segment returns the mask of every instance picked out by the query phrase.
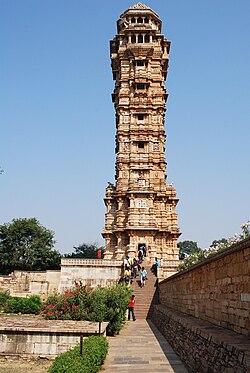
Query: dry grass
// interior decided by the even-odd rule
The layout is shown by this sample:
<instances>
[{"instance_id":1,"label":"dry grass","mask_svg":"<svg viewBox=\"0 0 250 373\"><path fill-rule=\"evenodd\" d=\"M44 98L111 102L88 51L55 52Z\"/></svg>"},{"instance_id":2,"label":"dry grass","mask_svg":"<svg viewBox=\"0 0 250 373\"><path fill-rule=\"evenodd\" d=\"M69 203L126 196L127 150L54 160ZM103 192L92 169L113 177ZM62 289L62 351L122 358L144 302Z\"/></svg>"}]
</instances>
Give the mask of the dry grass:
<instances>
[{"instance_id":1,"label":"dry grass","mask_svg":"<svg viewBox=\"0 0 250 373\"><path fill-rule=\"evenodd\" d=\"M25 373L29 372L36 373L44 373L48 372L48 370L52 363L53 362L46 359L32 360L15 359L17 360L7 360L3 358L0 358L0 373Z\"/></svg>"}]
</instances>

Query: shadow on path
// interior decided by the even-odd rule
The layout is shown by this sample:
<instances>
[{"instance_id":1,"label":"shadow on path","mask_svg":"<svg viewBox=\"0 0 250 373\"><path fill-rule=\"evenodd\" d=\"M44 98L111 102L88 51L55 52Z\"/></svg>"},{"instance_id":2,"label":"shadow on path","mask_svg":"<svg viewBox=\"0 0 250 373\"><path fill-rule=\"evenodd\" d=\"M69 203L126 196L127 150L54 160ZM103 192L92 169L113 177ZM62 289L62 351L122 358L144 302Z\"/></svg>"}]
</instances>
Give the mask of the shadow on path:
<instances>
[{"instance_id":1,"label":"shadow on path","mask_svg":"<svg viewBox=\"0 0 250 373\"><path fill-rule=\"evenodd\" d=\"M178 356L174 351L166 339L160 332L151 320L147 320L149 326L160 346L168 361L172 368L175 373L182 373L186 372L188 373L188 370L184 367L184 363L182 362Z\"/></svg>"}]
</instances>

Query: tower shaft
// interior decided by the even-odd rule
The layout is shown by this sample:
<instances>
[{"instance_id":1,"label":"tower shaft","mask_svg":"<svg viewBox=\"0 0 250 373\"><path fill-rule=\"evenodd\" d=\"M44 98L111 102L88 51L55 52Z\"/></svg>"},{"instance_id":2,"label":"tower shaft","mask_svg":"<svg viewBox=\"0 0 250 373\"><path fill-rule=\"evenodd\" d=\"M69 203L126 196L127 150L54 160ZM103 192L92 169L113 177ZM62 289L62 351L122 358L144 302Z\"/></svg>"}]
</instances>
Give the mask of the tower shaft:
<instances>
[{"instance_id":1,"label":"tower shaft","mask_svg":"<svg viewBox=\"0 0 250 373\"><path fill-rule=\"evenodd\" d=\"M105 204L107 209L105 219L105 227L102 234L106 242L104 255L106 259L122 259L125 255L136 256L140 247L144 245L151 262L157 257L162 260L178 260L177 239L180 235L175 208L178 201L175 190L172 184L166 184L166 171L165 148L166 135L164 125L167 95L165 84L169 60L170 42L161 33L161 21L156 13L144 4L137 3L122 14L117 23L118 34L110 42L111 65L115 82L114 91L112 95L116 114L116 181L115 185L110 183L106 189Z\"/></svg>"}]
</instances>

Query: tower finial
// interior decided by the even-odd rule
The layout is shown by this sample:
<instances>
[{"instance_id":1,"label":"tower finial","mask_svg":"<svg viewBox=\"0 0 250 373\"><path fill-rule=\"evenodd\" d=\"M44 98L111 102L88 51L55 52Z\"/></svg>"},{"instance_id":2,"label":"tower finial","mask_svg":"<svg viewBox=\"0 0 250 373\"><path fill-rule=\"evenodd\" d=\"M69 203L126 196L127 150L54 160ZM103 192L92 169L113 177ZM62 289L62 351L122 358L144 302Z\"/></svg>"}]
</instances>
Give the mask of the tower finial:
<instances>
[{"instance_id":1,"label":"tower finial","mask_svg":"<svg viewBox=\"0 0 250 373\"><path fill-rule=\"evenodd\" d=\"M135 4L128 9L150 9L147 5L143 4L140 2L139 2Z\"/></svg>"}]
</instances>

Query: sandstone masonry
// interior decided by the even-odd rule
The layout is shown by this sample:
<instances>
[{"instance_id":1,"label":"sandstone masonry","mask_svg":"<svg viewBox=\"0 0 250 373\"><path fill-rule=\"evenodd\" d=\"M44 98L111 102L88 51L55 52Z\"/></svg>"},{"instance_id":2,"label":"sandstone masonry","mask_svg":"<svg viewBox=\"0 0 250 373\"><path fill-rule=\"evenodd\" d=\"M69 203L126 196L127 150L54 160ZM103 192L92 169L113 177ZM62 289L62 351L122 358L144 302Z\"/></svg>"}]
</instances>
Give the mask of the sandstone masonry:
<instances>
[{"instance_id":1,"label":"sandstone masonry","mask_svg":"<svg viewBox=\"0 0 250 373\"><path fill-rule=\"evenodd\" d=\"M122 14L117 23L118 33L110 43L111 62L115 86L112 96L116 113L116 185L109 183L106 191L105 202L107 209L103 234L106 242L105 249L105 259L122 259L125 255L136 256L140 247L144 245L151 263L157 255L162 261L162 268L171 273L175 273L178 260L177 240L180 234L175 208L178 201L175 190L172 184L166 184L165 142L166 138L164 127L167 93L164 82L167 75L170 47L170 43L161 33L162 22L154 11L145 5L137 3ZM164 264L172 260L175 266Z\"/></svg>"},{"instance_id":2,"label":"sandstone masonry","mask_svg":"<svg viewBox=\"0 0 250 373\"><path fill-rule=\"evenodd\" d=\"M171 308L210 322L216 325L230 329L238 333L250 336L250 238L242 241L194 266L189 269L179 273L161 282L159 286L160 292L160 303Z\"/></svg>"}]
</instances>

